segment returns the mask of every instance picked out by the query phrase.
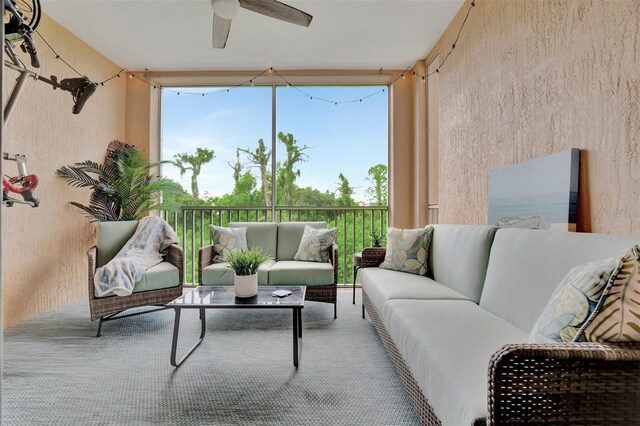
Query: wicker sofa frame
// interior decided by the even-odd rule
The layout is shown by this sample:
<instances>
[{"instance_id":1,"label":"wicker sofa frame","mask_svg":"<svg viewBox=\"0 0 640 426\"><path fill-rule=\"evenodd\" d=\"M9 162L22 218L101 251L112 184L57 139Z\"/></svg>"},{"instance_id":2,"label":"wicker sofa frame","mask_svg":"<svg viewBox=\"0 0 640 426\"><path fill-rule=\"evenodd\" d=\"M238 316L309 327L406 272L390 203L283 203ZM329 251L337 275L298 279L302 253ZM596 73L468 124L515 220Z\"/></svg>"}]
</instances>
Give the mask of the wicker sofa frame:
<instances>
[{"instance_id":1,"label":"wicker sofa frame","mask_svg":"<svg viewBox=\"0 0 640 426\"><path fill-rule=\"evenodd\" d=\"M334 319L337 319L337 301L338 255L338 248L335 242L329 250L329 261L333 267L333 283L328 285L307 286L305 300L326 303L334 304ZM202 270L213 263L213 257L214 253L213 246L209 245L200 249L198 255L198 283L202 286Z\"/></svg>"},{"instance_id":2,"label":"wicker sofa frame","mask_svg":"<svg viewBox=\"0 0 640 426\"><path fill-rule=\"evenodd\" d=\"M91 321L99 319L99 323L96 337L100 337L103 323L105 322L153 312L164 309L164 305L182 295L184 278L184 259L183 248L173 243L164 259L178 268L179 274L179 285L175 287L134 293L128 296L117 296L95 297L94 288L94 278L97 262L97 247L93 246L88 251L88 293ZM144 306L154 306L158 308L127 314L118 315L127 310Z\"/></svg>"},{"instance_id":3,"label":"wicker sofa frame","mask_svg":"<svg viewBox=\"0 0 640 426\"><path fill-rule=\"evenodd\" d=\"M488 366L487 425L555 425L560 424L583 425L622 425L637 424L640 418L640 343L614 344L586 343L569 343L565 344L515 344L505 345L493 354ZM425 425L442 425L410 371L385 327L380 316L363 289L363 319L366 310L404 385L421 423ZM384 258L384 249L376 248L363 250L363 265L376 268Z\"/></svg>"}]
</instances>

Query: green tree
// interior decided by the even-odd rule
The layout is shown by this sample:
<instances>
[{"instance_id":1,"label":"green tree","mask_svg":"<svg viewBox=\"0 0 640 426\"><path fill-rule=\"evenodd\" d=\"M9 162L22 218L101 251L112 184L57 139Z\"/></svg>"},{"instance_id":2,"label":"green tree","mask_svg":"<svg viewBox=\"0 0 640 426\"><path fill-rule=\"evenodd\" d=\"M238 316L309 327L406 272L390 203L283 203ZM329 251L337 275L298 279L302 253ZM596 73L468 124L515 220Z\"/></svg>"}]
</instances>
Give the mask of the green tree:
<instances>
[{"instance_id":1,"label":"green tree","mask_svg":"<svg viewBox=\"0 0 640 426\"><path fill-rule=\"evenodd\" d=\"M197 179L201 172L201 167L214 159L215 155L214 151L206 148L197 148L194 156L186 153L175 154L173 164L180 169L181 177L188 171L191 171L191 189L193 197L199 198L198 182Z\"/></svg>"},{"instance_id":2,"label":"green tree","mask_svg":"<svg viewBox=\"0 0 640 426\"><path fill-rule=\"evenodd\" d=\"M339 177L340 182L339 182L337 191L340 193L339 201L340 205L345 206L350 206L354 205L354 201L352 197L354 193L354 189L350 185L348 180L344 174L340 172Z\"/></svg>"},{"instance_id":3,"label":"green tree","mask_svg":"<svg viewBox=\"0 0 640 426\"><path fill-rule=\"evenodd\" d=\"M296 189L296 206L310 206L321 207L334 206L338 205L335 194L329 191L322 192L316 188L308 187L302 187Z\"/></svg>"},{"instance_id":4,"label":"green tree","mask_svg":"<svg viewBox=\"0 0 640 426\"><path fill-rule=\"evenodd\" d=\"M257 189L257 183L255 178L249 170L239 177L239 178L234 187L233 191L218 198L214 199L214 204L220 206L255 206L259 204L261 200L261 194Z\"/></svg>"},{"instance_id":5,"label":"green tree","mask_svg":"<svg viewBox=\"0 0 640 426\"><path fill-rule=\"evenodd\" d=\"M376 205L387 205L388 199L388 181L387 166L383 164L378 164L371 167L368 171L367 181L371 182L373 185L366 189L366 194L371 202Z\"/></svg>"},{"instance_id":6,"label":"green tree","mask_svg":"<svg viewBox=\"0 0 640 426\"><path fill-rule=\"evenodd\" d=\"M303 152L311 147L305 146L298 146L298 142L291 133L284 134L283 132L279 132L277 136L280 142L285 145L286 153L286 158L282 163L277 177L278 189L282 191L284 201L286 205L292 205L293 195L295 187L295 179L301 175L300 169L296 169L296 164L307 160L309 156Z\"/></svg>"},{"instance_id":7,"label":"green tree","mask_svg":"<svg viewBox=\"0 0 640 426\"><path fill-rule=\"evenodd\" d=\"M238 182L246 165L240 162L240 149L236 147L236 161L235 163L227 162L227 163L233 170L233 175L234 183L237 185Z\"/></svg>"},{"instance_id":8,"label":"green tree","mask_svg":"<svg viewBox=\"0 0 640 426\"><path fill-rule=\"evenodd\" d=\"M260 173L265 206L271 206L270 175L267 168L271 155L271 150L267 151L264 141L261 137L258 141L258 147L253 151L246 149L238 149L248 155L249 160L254 166L259 168Z\"/></svg>"}]
</instances>

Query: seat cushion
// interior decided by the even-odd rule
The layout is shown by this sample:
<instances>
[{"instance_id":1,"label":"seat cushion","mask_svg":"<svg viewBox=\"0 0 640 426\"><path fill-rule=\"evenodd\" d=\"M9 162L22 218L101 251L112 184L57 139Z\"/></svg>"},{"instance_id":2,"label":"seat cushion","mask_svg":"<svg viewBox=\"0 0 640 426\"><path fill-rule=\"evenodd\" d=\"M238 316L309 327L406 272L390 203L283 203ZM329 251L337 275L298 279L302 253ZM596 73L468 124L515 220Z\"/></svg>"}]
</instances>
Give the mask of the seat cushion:
<instances>
[{"instance_id":1,"label":"seat cushion","mask_svg":"<svg viewBox=\"0 0 640 426\"><path fill-rule=\"evenodd\" d=\"M234 273L227 263L223 262L224 263L216 263L203 268L202 273L202 285L233 285L234 277ZM271 267L276 261L269 260L258 267L258 285L268 285L268 274Z\"/></svg>"},{"instance_id":2,"label":"seat cushion","mask_svg":"<svg viewBox=\"0 0 640 426\"><path fill-rule=\"evenodd\" d=\"M430 247L429 264L430 275L436 281L453 289L477 303L480 299L488 263L490 251L496 229L495 227L486 225L439 225L433 225L433 234Z\"/></svg>"},{"instance_id":3,"label":"seat cushion","mask_svg":"<svg viewBox=\"0 0 640 426\"><path fill-rule=\"evenodd\" d=\"M334 270L332 264L328 263L297 261L289 260L291 261L278 261L269 269L269 285L304 285L308 286L319 285L329 285L334 283Z\"/></svg>"},{"instance_id":4,"label":"seat cushion","mask_svg":"<svg viewBox=\"0 0 640 426\"><path fill-rule=\"evenodd\" d=\"M276 255L278 226L275 222L231 222L227 225L231 228L247 227L246 240L248 248L260 248L270 257L274 258Z\"/></svg>"},{"instance_id":5,"label":"seat cushion","mask_svg":"<svg viewBox=\"0 0 640 426\"><path fill-rule=\"evenodd\" d=\"M395 299L430 299L437 300L441 299L464 300L469 300L467 297L429 278L422 276L401 272L377 268L364 268L361 272L361 280L363 290L380 315L384 315L383 310L384 305L388 300Z\"/></svg>"},{"instance_id":6,"label":"seat cushion","mask_svg":"<svg viewBox=\"0 0 640 426\"><path fill-rule=\"evenodd\" d=\"M97 240L96 244L97 250L97 267L102 267L113 258L133 235L137 227L138 221L120 221L98 222L97 227Z\"/></svg>"},{"instance_id":7,"label":"seat cushion","mask_svg":"<svg viewBox=\"0 0 640 426\"><path fill-rule=\"evenodd\" d=\"M301 242L305 227L306 225L316 229L326 229L327 225L326 222L282 222L278 224L277 239L277 261L285 260L286 261L293 260L297 252Z\"/></svg>"},{"instance_id":8,"label":"seat cushion","mask_svg":"<svg viewBox=\"0 0 640 426\"><path fill-rule=\"evenodd\" d=\"M133 293L176 287L180 284L179 269L169 262L163 262L148 269L139 281L134 285ZM113 292L102 296L103 297L113 296ZM94 295L98 297L96 293L94 288Z\"/></svg>"},{"instance_id":9,"label":"seat cushion","mask_svg":"<svg viewBox=\"0 0 640 426\"><path fill-rule=\"evenodd\" d=\"M487 416L487 374L491 355L505 344L528 342L528 334L498 317L484 310L471 301L449 300L417 300L396 299L386 302L384 310L384 320L385 326L413 376L432 406L435 413L444 425L471 425Z\"/></svg>"}]
</instances>

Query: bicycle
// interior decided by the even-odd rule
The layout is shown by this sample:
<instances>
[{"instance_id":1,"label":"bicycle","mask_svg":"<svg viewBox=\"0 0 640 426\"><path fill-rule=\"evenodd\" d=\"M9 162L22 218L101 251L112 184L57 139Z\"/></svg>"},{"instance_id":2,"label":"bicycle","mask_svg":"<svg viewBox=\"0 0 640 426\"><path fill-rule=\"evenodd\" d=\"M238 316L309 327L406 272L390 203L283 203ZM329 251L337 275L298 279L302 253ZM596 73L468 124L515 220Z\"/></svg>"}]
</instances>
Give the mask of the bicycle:
<instances>
[{"instance_id":1,"label":"bicycle","mask_svg":"<svg viewBox=\"0 0 640 426\"><path fill-rule=\"evenodd\" d=\"M40 22L41 13L40 0L4 0L4 26L5 32L4 49L10 61L5 61L4 65L20 73L17 83L7 101L4 111L5 126L9 118L26 80L30 77L48 84L55 89L71 92L74 101L73 114L79 114L87 100L97 90L97 84L85 76L63 79L59 81L57 77L52 74L49 79L27 69L16 53L15 46L19 41L21 50L30 55L32 67L39 68L40 64L33 36Z\"/></svg>"},{"instance_id":2,"label":"bicycle","mask_svg":"<svg viewBox=\"0 0 640 426\"><path fill-rule=\"evenodd\" d=\"M21 63L14 50L14 42L21 41L20 47L24 52L29 54L31 58L31 65L35 68L39 68L40 64L36 49L35 43L32 36L39 24L41 16L40 0L4 0L4 7L5 51L11 59L16 65Z\"/></svg>"}]
</instances>

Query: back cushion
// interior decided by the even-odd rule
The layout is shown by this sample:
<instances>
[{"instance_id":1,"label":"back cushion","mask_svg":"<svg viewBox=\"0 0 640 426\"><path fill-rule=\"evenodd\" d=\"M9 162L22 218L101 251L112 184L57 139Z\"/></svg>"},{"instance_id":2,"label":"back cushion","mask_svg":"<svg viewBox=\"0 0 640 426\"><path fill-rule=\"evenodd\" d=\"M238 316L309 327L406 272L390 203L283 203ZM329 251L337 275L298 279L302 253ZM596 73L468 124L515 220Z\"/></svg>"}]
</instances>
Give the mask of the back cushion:
<instances>
[{"instance_id":1,"label":"back cushion","mask_svg":"<svg viewBox=\"0 0 640 426\"><path fill-rule=\"evenodd\" d=\"M111 222L99 222L97 226L97 267L103 266L113 258L133 235L137 227L138 221L113 221Z\"/></svg>"},{"instance_id":2,"label":"back cushion","mask_svg":"<svg viewBox=\"0 0 640 426\"><path fill-rule=\"evenodd\" d=\"M439 225L433 225L434 230L430 248L429 263L429 269L432 273L434 280L453 289L477 303L480 299L488 263L490 251L496 228L488 225Z\"/></svg>"},{"instance_id":3,"label":"back cushion","mask_svg":"<svg viewBox=\"0 0 640 426\"><path fill-rule=\"evenodd\" d=\"M587 262L622 255L624 251L639 243L639 238L608 235L521 229L501 229L497 232L492 248L485 283L480 302L481 306L529 333L558 285L571 268Z\"/></svg>"},{"instance_id":4,"label":"back cushion","mask_svg":"<svg viewBox=\"0 0 640 426\"><path fill-rule=\"evenodd\" d=\"M300 245L305 226L308 225L316 229L326 229L327 225L326 222L282 222L278 224L277 249L277 260L294 260L294 257Z\"/></svg>"},{"instance_id":5,"label":"back cushion","mask_svg":"<svg viewBox=\"0 0 640 426\"><path fill-rule=\"evenodd\" d=\"M232 228L246 227L247 229L246 236L248 248L258 247L265 251L266 254L271 257L275 257L276 253L277 235L277 224L273 222L230 222L228 226Z\"/></svg>"}]
</instances>

